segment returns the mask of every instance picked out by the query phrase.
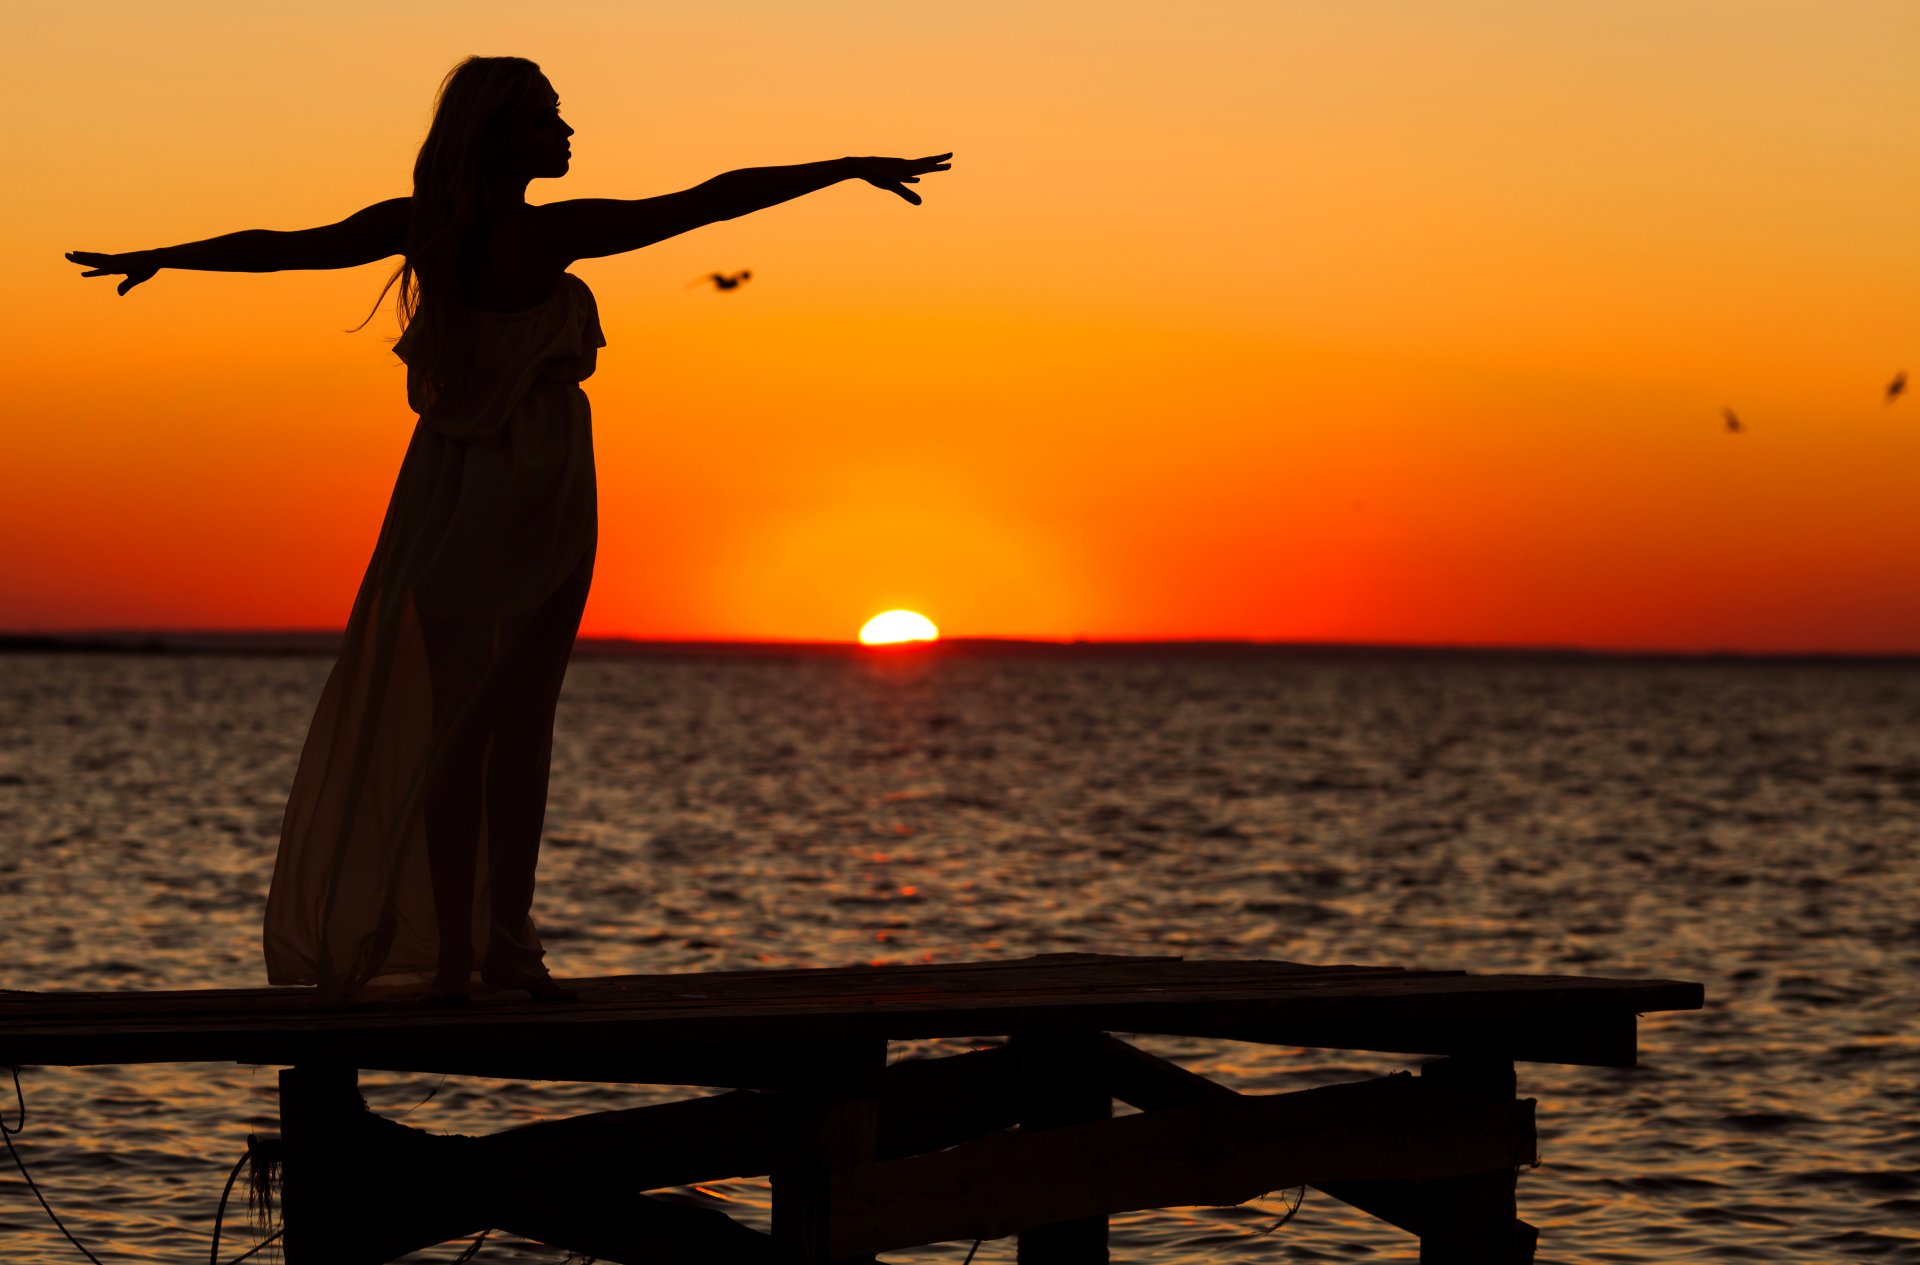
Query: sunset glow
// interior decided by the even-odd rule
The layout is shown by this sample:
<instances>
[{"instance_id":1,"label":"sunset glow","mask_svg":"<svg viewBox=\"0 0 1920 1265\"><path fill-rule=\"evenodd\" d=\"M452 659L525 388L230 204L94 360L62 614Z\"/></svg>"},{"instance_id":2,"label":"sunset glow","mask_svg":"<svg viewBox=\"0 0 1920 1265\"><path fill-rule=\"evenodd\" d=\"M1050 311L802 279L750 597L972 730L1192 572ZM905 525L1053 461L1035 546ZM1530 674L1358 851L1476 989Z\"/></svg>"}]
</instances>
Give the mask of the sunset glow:
<instances>
[{"instance_id":1,"label":"sunset glow","mask_svg":"<svg viewBox=\"0 0 1920 1265\"><path fill-rule=\"evenodd\" d=\"M905 610L891 610L872 617L860 630L859 639L862 644L877 645L937 640L938 632L936 626L924 616Z\"/></svg>"},{"instance_id":2,"label":"sunset glow","mask_svg":"<svg viewBox=\"0 0 1920 1265\"><path fill-rule=\"evenodd\" d=\"M0 211L9 402L0 420L0 629L340 628L351 605L412 427L388 308L351 336L398 260L336 272L163 273L123 298L61 259L63 250L135 250L249 228L304 229L405 192L435 84L468 52L519 52L542 63L574 128L572 173L530 186L529 200L650 197L734 168L860 154L956 153L918 207L854 183L572 269L596 294L607 343L590 380L602 535L583 634L643 638L844 640L850 613L932 600L894 587L900 575L940 576L941 624L954 636L1455 643L1686 649L1920 651L1920 516L1908 511L1920 447L1920 400L1886 396L1897 371L1920 371L1920 164L1903 161L1920 108L1920 7L1451 0L1433 5L1290 2L758 6L455 3L295 5L89 2L25 8L1 51L19 196ZM752 284L721 294L688 279L747 270Z\"/></svg>"}]
</instances>

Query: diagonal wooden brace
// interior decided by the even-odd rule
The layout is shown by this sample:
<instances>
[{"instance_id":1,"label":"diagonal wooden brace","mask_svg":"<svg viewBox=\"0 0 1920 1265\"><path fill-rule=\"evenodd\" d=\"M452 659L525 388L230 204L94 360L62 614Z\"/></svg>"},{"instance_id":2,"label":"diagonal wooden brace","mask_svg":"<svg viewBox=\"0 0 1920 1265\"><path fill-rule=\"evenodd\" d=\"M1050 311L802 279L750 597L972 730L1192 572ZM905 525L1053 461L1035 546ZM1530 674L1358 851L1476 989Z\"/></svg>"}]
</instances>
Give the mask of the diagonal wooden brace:
<instances>
[{"instance_id":1,"label":"diagonal wooden brace","mask_svg":"<svg viewBox=\"0 0 1920 1265\"><path fill-rule=\"evenodd\" d=\"M1371 1179L1422 1180L1509 1170L1532 1157L1535 1143L1532 1101L1483 1102L1450 1088L1404 1075L1279 1095L1233 1095L1112 1119L1027 1133L997 1134L930 1155L856 1165L833 1174L830 1192L831 1260L944 1240L1001 1237L1034 1226L1146 1208L1236 1204L1281 1187Z\"/></svg>"},{"instance_id":2,"label":"diagonal wooden brace","mask_svg":"<svg viewBox=\"0 0 1920 1265\"><path fill-rule=\"evenodd\" d=\"M1513 1169L1507 1168L1488 1174L1429 1182L1387 1179L1365 1179L1310 1183L1318 1189L1422 1239L1422 1254L1433 1260L1444 1260L1459 1238L1464 1207L1472 1204L1483 1211L1474 1221L1480 1233L1504 1240L1482 1259L1497 1265L1525 1265L1532 1261L1537 1232L1533 1226L1513 1216ZM1104 1070L1114 1096L1144 1111L1185 1103L1238 1096L1235 1090L1122 1041L1110 1038ZM1423 1074L1473 1097L1512 1100L1515 1087L1511 1062L1489 1066L1477 1060L1443 1059L1423 1066ZM1509 1228L1503 1231L1483 1214L1489 1198L1496 1202L1504 1198ZM1529 1156L1518 1163L1531 1163L1535 1157Z\"/></svg>"},{"instance_id":3,"label":"diagonal wooden brace","mask_svg":"<svg viewBox=\"0 0 1920 1265\"><path fill-rule=\"evenodd\" d=\"M637 1262L677 1258L750 1265L779 1259L771 1240L713 1212L646 1198L641 1189L767 1172L771 1150L771 1109L762 1095L742 1092L528 1126L481 1137L426 1133L368 1112L358 1093L355 1069L335 1065L297 1067L281 1072L281 1123L285 1147L284 1204L288 1265L378 1265L424 1247L495 1227L615 1262Z\"/></svg>"}]
</instances>

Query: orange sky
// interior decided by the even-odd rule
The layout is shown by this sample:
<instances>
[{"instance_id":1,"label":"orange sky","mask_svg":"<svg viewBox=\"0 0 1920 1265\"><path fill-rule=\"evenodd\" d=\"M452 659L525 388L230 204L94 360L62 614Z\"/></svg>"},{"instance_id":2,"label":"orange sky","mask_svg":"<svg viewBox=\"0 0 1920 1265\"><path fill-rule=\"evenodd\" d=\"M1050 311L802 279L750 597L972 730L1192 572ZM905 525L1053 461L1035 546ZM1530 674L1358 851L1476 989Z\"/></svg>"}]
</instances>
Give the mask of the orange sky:
<instances>
[{"instance_id":1,"label":"orange sky","mask_svg":"<svg viewBox=\"0 0 1920 1265\"><path fill-rule=\"evenodd\" d=\"M850 3L514 3L69 3L11 7L0 21L0 92L11 195L0 217L6 407L0 411L0 629L337 627L344 619L411 426L387 312L350 337L391 268L265 275L166 272L124 300L61 259L64 249L136 250L248 227L302 228L403 193L439 77L468 52L530 55L556 83L575 134L573 174L531 186L531 199L654 195L737 166L956 150L955 171L925 181L923 208L854 184L625 256L575 265L596 292L609 345L592 380L603 533L588 634L849 639L876 610L909 606L954 634L1920 651L1920 398L1882 403L1892 373L1920 365L1920 6L1891 3L1642 2ZM743 267L756 276L733 295L685 286L694 275ZM1749 432L1725 434L1721 405L1737 408Z\"/></svg>"}]
</instances>

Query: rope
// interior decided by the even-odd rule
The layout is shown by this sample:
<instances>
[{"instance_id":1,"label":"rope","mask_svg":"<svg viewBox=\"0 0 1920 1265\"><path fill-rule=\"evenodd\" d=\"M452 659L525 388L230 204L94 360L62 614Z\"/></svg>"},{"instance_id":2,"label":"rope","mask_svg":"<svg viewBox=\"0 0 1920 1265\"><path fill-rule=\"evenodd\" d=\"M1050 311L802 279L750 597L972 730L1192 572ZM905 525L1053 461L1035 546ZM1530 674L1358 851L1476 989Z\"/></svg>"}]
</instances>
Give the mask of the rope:
<instances>
[{"instance_id":1,"label":"rope","mask_svg":"<svg viewBox=\"0 0 1920 1265\"><path fill-rule=\"evenodd\" d=\"M423 1105L438 1093L439 1089L443 1087L450 1074L444 1074L425 1097L394 1119L399 1119L409 1115Z\"/></svg>"},{"instance_id":2,"label":"rope","mask_svg":"<svg viewBox=\"0 0 1920 1265\"><path fill-rule=\"evenodd\" d=\"M1264 1237L1279 1229L1293 1219L1303 1204L1307 1188L1304 1184L1298 1188L1298 1193L1289 1209L1277 1220L1273 1224L1258 1232L1257 1237Z\"/></svg>"},{"instance_id":3,"label":"rope","mask_svg":"<svg viewBox=\"0 0 1920 1265\"><path fill-rule=\"evenodd\" d=\"M282 1237L284 1230L276 1230L275 1232L240 1256L233 1259L228 1265L238 1265L254 1255Z\"/></svg>"},{"instance_id":4,"label":"rope","mask_svg":"<svg viewBox=\"0 0 1920 1265\"><path fill-rule=\"evenodd\" d=\"M218 1254L224 1213L230 1195L242 1168L256 1158L256 1135L249 1135L247 1148L230 1173L223 1190L215 1216L209 1260L209 1265L220 1265ZM284 1228L274 1232L238 1257L234 1258L226 1265L238 1265L282 1237ZM264 1211L260 1220L266 1219Z\"/></svg>"},{"instance_id":5,"label":"rope","mask_svg":"<svg viewBox=\"0 0 1920 1265\"><path fill-rule=\"evenodd\" d=\"M104 1264L69 1231L48 1203L23 1161L13 1143L14 1134L24 1131L26 1112L18 1067L9 1065L19 1107L18 1123L10 1127L0 1120L0 1136L4 1137L9 1152L32 1193L66 1239L94 1265Z\"/></svg>"},{"instance_id":6,"label":"rope","mask_svg":"<svg viewBox=\"0 0 1920 1265\"><path fill-rule=\"evenodd\" d=\"M224 1186L216 1212L213 1228L209 1261L209 1265L219 1265L218 1251L225 1208L230 1194L239 1176L241 1170L248 1162L251 1157L251 1146L234 1165Z\"/></svg>"},{"instance_id":7,"label":"rope","mask_svg":"<svg viewBox=\"0 0 1920 1265\"><path fill-rule=\"evenodd\" d=\"M0 1118L0 1138L4 1138L9 1153L31 1192L66 1239L93 1265L105 1264L72 1234L47 1201L14 1145L13 1137L25 1130L26 1110L18 1066L9 1065L18 1107L18 1120L10 1126ZM216 1213L210 1261L210 1265L219 1265L218 1248L225 1207L240 1170L251 1156L251 1143L249 1153L243 1155L230 1173ZM276 1230L273 1234L226 1265L239 1265L282 1236L284 1230Z\"/></svg>"}]
</instances>

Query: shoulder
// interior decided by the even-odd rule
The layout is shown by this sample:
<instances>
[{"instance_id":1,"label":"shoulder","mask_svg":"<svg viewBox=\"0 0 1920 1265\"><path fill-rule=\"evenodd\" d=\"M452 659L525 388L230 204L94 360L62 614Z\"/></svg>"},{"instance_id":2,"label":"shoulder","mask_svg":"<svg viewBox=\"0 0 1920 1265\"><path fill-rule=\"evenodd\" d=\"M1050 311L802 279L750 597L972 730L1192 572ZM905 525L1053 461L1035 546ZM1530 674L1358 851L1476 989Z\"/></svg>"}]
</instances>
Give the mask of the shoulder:
<instances>
[{"instance_id":1,"label":"shoulder","mask_svg":"<svg viewBox=\"0 0 1920 1265\"><path fill-rule=\"evenodd\" d=\"M411 196L401 196L373 204L365 209L361 214L367 214L383 229L397 232L403 241L411 220Z\"/></svg>"},{"instance_id":2,"label":"shoulder","mask_svg":"<svg viewBox=\"0 0 1920 1265\"><path fill-rule=\"evenodd\" d=\"M409 221L411 214L411 196L402 196L369 205L351 215L348 222L374 227L397 226L404 229Z\"/></svg>"},{"instance_id":3,"label":"shoulder","mask_svg":"<svg viewBox=\"0 0 1920 1265\"><path fill-rule=\"evenodd\" d=\"M402 254L405 250L411 217L411 197L398 197L369 205L350 216L338 226L346 236L380 254Z\"/></svg>"},{"instance_id":4,"label":"shoulder","mask_svg":"<svg viewBox=\"0 0 1920 1265\"><path fill-rule=\"evenodd\" d=\"M580 201L576 199L528 206L527 223L533 235L560 263L563 268L578 257L567 248L578 232Z\"/></svg>"}]
</instances>

